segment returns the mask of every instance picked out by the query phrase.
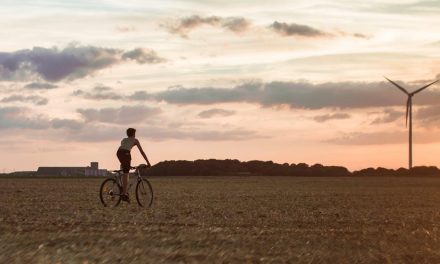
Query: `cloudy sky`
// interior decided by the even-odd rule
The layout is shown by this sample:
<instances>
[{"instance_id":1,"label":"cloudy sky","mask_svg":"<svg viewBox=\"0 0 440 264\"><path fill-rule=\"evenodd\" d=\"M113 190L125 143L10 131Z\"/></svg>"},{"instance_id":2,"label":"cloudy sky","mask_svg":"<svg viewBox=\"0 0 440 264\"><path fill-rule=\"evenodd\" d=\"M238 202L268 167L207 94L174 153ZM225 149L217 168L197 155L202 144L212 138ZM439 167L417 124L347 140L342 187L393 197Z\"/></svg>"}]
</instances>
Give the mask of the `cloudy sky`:
<instances>
[{"instance_id":1,"label":"cloudy sky","mask_svg":"<svg viewBox=\"0 0 440 264\"><path fill-rule=\"evenodd\" d=\"M170 159L229 158L244 160L272 160L278 162L341 165L352 169L381 166L395 168L407 166L407 130L405 126L405 95L385 80L384 75L398 82L411 91L440 77L440 33L436 29L440 27L440 2L429 0L376 1L338 0L330 1L196 0L126 1L106 0L1 0L0 17L0 141L1 171L36 170L38 166L81 166L97 160L105 168L117 168L116 151L127 127L134 127L152 163ZM440 85L434 85L414 98L414 165L440 165ZM141 162L140 155L135 152L133 163Z\"/></svg>"}]
</instances>

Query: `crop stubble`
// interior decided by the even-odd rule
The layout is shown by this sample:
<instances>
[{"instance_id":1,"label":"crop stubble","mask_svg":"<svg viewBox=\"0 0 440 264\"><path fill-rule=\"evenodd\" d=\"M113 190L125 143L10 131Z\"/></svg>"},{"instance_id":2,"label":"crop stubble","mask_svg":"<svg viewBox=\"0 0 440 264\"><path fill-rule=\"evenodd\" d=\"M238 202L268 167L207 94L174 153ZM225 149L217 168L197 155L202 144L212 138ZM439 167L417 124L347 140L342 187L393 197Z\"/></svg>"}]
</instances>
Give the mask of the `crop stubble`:
<instances>
[{"instance_id":1,"label":"crop stubble","mask_svg":"<svg viewBox=\"0 0 440 264\"><path fill-rule=\"evenodd\" d=\"M116 263L136 262L140 263L211 262L285 262L322 263L419 262L440 263L440 179L430 178L384 178L244 177L164 177L151 179L156 197L152 208L147 210L137 207L132 194L132 204L123 203L117 208L103 208L98 197L98 190L102 179L69 178L65 179L0 179L0 263L57 263Z\"/></svg>"}]
</instances>

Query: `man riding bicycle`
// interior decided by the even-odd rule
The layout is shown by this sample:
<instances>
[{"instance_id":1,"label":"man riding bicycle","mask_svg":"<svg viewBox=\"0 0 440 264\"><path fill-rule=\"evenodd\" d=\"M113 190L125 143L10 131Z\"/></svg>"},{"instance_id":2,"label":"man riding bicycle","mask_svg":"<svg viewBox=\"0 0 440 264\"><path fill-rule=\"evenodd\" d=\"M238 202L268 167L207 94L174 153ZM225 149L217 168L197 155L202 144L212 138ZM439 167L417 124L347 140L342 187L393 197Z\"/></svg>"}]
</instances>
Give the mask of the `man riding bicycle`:
<instances>
[{"instance_id":1,"label":"man riding bicycle","mask_svg":"<svg viewBox=\"0 0 440 264\"><path fill-rule=\"evenodd\" d=\"M149 161L140 144L139 140L135 138L136 129L132 128L128 128L126 132L127 134L127 138L123 138L116 154L121 164L121 168L123 172L122 183L123 190L122 191L121 200L129 202L129 197L127 191L128 185L129 171L131 168L131 156L130 152L132 147L136 145L147 163L148 168L152 166Z\"/></svg>"}]
</instances>

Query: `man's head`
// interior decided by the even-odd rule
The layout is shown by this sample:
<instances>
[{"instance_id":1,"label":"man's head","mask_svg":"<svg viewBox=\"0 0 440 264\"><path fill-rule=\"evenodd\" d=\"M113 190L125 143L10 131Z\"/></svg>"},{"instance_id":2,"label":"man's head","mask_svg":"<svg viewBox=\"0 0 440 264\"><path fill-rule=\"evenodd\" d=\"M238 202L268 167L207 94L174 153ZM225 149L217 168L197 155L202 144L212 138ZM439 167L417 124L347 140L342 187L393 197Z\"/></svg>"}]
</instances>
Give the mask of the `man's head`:
<instances>
[{"instance_id":1,"label":"man's head","mask_svg":"<svg viewBox=\"0 0 440 264\"><path fill-rule=\"evenodd\" d=\"M128 128L126 132L128 137L135 137L136 129L132 128Z\"/></svg>"}]
</instances>

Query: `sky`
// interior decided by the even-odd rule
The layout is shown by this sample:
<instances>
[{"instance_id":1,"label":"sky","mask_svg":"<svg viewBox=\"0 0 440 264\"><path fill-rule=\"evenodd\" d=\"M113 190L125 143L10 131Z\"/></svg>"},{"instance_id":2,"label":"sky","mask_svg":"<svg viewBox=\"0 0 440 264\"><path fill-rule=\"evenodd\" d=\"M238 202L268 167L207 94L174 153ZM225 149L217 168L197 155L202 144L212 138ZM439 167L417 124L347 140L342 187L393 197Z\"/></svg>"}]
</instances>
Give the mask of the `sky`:
<instances>
[{"instance_id":1,"label":"sky","mask_svg":"<svg viewBox=\"0 0 440 264\"><path fill-rule=\"evenodd\" d=\"M369 167L400 168L408 165L408 131L405 125L406 95L385 80L384 75L411 91L440 78L440 33L435 29L440 27L440 1L424 1L288 0L222 0L164 0L158 1L74 0L1 0L0 17L0 145L0 172L35 170L40 166L85 166L97 160L102 168L117 169L119 164L115 154L128 126L137 128L137 135L152 164L165 160L225 159L254 160L270 160L280 163L301 163L345 166L351 170ZM440 165L440 84L436 84L413 97L414 165ZM145 163L135 148L132 152L133 164Z\"/></svg>"}]
</instances>

